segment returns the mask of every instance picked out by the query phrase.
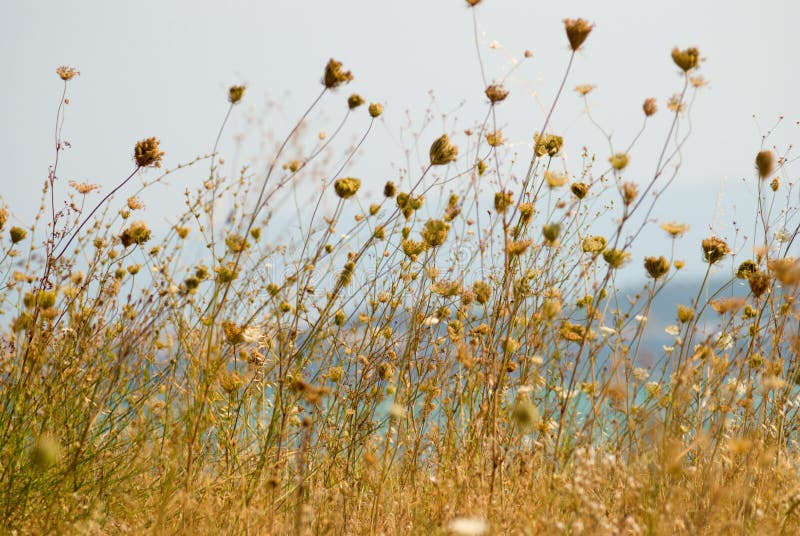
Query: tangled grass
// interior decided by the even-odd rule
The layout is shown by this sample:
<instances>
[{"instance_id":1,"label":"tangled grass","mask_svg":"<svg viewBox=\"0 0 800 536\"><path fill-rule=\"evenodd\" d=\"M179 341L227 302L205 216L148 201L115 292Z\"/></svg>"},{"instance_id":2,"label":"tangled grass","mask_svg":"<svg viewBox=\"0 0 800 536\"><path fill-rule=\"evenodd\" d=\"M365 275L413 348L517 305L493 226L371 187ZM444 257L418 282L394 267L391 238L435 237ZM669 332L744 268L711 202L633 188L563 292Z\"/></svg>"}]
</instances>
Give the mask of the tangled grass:
<instances>
[{"instance_id":1,"label":"tangled grass","mask_svg":"<svg viewBox=\"0 0 800 536\"><path fill-rule=\"evenodd\" d=\"M574 55L590 41L591 23L580 19L564 21L570 51L568 67L545 121L533 135L526 173L516 182L501 164L510 156L497 120L510 93L500 81L486 85L486 115L465 132L447 132L428 140L426 160L383 185L379 202L364 204L362 190L375 182L345 175L361 143L351 147L340 166L328 157L340 131L310 140L303 137L311 112L327 105L355 76L335 59L324 67L321 92L273 152L265 173L225 174L217 151L161 172L165 154L155 136L135 143L132 172L101 198L95 185L73 183L68 202L56 198L64 103L78 70L62 66L57 72L64 85L58 110L55 153L34 225L12 227L8 210L0 208L0 229L4 228L0 281L4 326L0 356L0 506L3 532L60 533L205 533L634 534L798 533L800 497L798 423L800 262L789 255L798 232L788 154L778 156L762 142L751 172L759 195L751 259L743 259L723 237L710 236L697 246L707 274L692 301L676 304L671 343L652 356L644 339L649 309L685 262L671 255L634 257L634 246L662 192L677 175L694 95L703 85L697 48L671 51L680 76L677 91L660 113L655 98L643 101L643 130L623 148L610 143L607 156L582 152L579 169L569 169L561 150L574 142L551 131L550 119L566 88ZM176 171L198 177L167 233L153 232L132 180L140 177L145 190ZM278 214L292 191L310 185L320 192L293 233L280 226ZM655 113L672 117L657 154L637 153L637 142ZM617 271L635 258L648 278L641 292L630 298L617 286ZM352 93L341 124L369 114L362 143L384 108ZM655 160L653 176L633 182L625 173L632 157ZM247 88L233 85L217 143ZM684 223L664 222L665 252L687 231ZM712 286L712 269L728 278ZM575 88L584 100L592 86Z\"/></svg>"}]
</instances>

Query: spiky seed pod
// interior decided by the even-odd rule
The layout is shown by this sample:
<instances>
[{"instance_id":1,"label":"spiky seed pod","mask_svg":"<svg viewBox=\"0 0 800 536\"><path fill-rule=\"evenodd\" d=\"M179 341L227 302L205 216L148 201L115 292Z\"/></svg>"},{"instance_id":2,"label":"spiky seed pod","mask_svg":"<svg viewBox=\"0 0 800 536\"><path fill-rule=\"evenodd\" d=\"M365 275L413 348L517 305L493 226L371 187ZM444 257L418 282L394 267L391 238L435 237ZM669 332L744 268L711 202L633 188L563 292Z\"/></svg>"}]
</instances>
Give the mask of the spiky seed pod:
<instances>
[{"instance_id":1,"label":"spiky seed pod","mask_svg":"<svg viewBox=\"0 0 800 536\"><path fill-rule=\"evenodd\" d=\"M659 279L668 273L670 265L669 260L663 256L658 257L645 257L644 262L644 266L649 276L655 279Z\"/></svg>"},{"instance_id":2,"label":"spiky seed pod","mask_svg":"<svg viewBox=\"0 0 800 536\"><path fill-rule=\"evenodd\" d=\"M151 137L137 142L135 146L134 157L137 165L141 167L147 167L151 166L160 167L162 158L165 153L161 151L159 146L160 142L156 137Z\"/></svg>"},{"instance_id":3,"label":"spiky seed pod","mask_svg":"<svg viewBox=\"0 0 800 536\"><path fill-rule=\"evenodd\" d=\"M576 19L564 19L565 30L572 50L576 51L579 49L591 32L594 26L590 23L582 18Z\"/></svg>"},{"instance_id":4,"label":"spiky seed pod","mask_svg":"<svg viewBox=\"0 0 800 536\"><path fill-rule=\"evenodd\" d=\"M369 114L372 118L376 118L380 116L382 114L383 110L383 106L379 103L371 103L368 108Z\"/></svg>"},{"instance_id":5,"label":"spiky seed pod","mask_svg":"<svg viewBox=\"0 0 800 536\"><path fill-rule=\"evenodd\" d=\"M709 264L713 264L719 261L726 255L730 253L730 249L726 242L718 237L710 237L702 241L701 245L703 252L704 258Z\"/></svg>"},{"instance_id":6,"label":"spiky seed pod","mask_svg":"<svg viewBox=\"0 0 800 536\"><path fill-rule=\"evenodd\" d=\"M486 87L485 93L489 100L493 104L500 102L506 99L510 92L504 88L501 84L493 84Z\"/></svg>"},{"instance_id":7,"label":"spiky seed pod","mask_svg":"<svg viewBox=\"0 0 800 536\"><path fill-rule=\"evenodd\" d=\"M645 115L649 117L653 115L657 112L657 102L655 98L647 98L644 102L642 107Z\"/></svg>"},{"instance_id":8,"label":"spiky seed pod","mask_svg":"<svg viewBox=\"0 0 800 536\"><path fill-rule=\"evenodd\" d=\"M700 59L700 54L698 48L692 47L682 50L675 47L671 53L672 58L675 64L685 72L687 72L697 67Z\"/></svg>"},{"instance_id":9,"label":"spiky seed pod","mask_svg":"<svg viewBox=\"0 0 800 536\"><path fill-rule=\"evenodd\" d=\"M432 143L429 153L431 165L445 165L456 160L458 153L458 147L452 144L447 134L443 134Z\"/></svg>"},{"instance_id":10,"label":"spiky seed pod","mask_svg":"<svg viewBox=\"0 0 800 536\"><path fill-rule=\"evenodd\" d=\"M573 194L579 199L584 199L588 193L589 187L586 183L580 182L576 182L571 185L570 189Z\"/></svg>"},{"instance_id":11,"label":"spiky seed pod","mask_svg":"<svg viewBox=\"0 0 800 536\"><path fill-rule=\"evenodd\" d=\"M770 287L770 279L767 273L760 271L755 271L749 275L748 280L749 286L753 295L757 298L761 297L764 293L768 291Z\"/></svg>"},{"instance_id":12,"label":"spiky seed pod","mask_svg":"<svg viewBox=\"0 0 800 536\"><path fill-rule=\"evenodd\" d=\"M242 85L234 85L229 88L228 95L228 101L232 104L236 104L241 101L246 90L246 86Z\"/></svg>"},{"instance_id":13,"label":"spiky seed pod","mask_svg":"<svg viewBox=\"0 0 800 536\"><path fill-rule=\"evenodd\" d=\"M755 162L760 178L764 179L771 175L774 170L775 160L773 151L767 150L762 150L756 154Z\"/></svg>"},{"instance_id":14,"label":"spiky seed pod","mask_svg":"<svg viewBox=\"0 0 800 536\"><path fill-rule=\"evenodd\" d=\"M360 179L349 177L351 178L343 178L339 179L334 182L334 189L338 197L346 200L356 194L360 187L361 183Z\"/></svg>"},{"instance_id":15,"label":"spiky seed pod","mask_svg":"<svg viewBox=\"0 0 800 536\"><path fill-rule=\"evenodd\" d=\"M331 58L325 68L323 83L327 89L332 89L352 81L354 77L350 71L345 71L342 66L342 63Z\"/></svg>"},{"instance_id":16,"label":"spiky seed pod","mask_svg":"<svg viewBox=\"0 0 800 536\"><path fill-rule=\"evenodd\" d=\"M354 109L364 104L365 100L358 94L354 93L348 97L347 101L349 109L353 110Z\"/></svg>"}]
</instances>

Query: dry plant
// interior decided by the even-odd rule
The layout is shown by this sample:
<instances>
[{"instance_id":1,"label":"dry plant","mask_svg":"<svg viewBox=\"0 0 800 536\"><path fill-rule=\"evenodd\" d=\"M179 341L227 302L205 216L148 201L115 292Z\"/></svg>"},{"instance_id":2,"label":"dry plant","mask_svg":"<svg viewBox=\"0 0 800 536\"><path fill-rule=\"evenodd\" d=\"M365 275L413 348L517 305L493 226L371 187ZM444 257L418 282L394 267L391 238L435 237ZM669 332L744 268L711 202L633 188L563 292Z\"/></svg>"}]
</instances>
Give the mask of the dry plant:
<instances>
[{"instance_id":1,"label":"dry plant","mask_svg":"<svg viewBox=\"0 0 800 536\"><path fill-rule=\"evenodd\" d=\"M166 155L156 137L135 143L130 174L101 198L96 185L73 183L67 201L56 198L65 103L77 70L59 67L63 88L56 117L55 153L43 191L42 209L31 226L12 226L13 213L1 208L0 302L5 319L0 358L0 504L3 532L59 533L538 534L640 534L797 533L800 529L798 461L799 261L789 255L798 233L795 183L789 176L790 155L761 142L751 175L758 192L752 249L713 235L698 244L698 262L707 263L706 277L693 300L676 304L671 343L645 364L645 324L654 300L684 265L672 252L688 226L663 222L664 243L644 246L642 272L649 280L636 297L627 297L616 282L661 195L678 174L694 96L704 86L696 47L671 51L680 78L663 111L653 97L643 101L641 132L621 146L608 135L608 153L583 151L575 170L560 155L572 143L552 128L551 115L565 95L575 55L591 42L591 22L564 20L569 52L565 74L542 125L533 125L526 172L514 182L505 163L513 154L499 128L505 100L515 98L502 82L485 80L486 115L464 131L438 132L422 141L423 164L409 160L372 204L363 203L362 181L347 172L384 108L340 91L355 79L342 63L331 59L322 72L320 93L272 151L266 170L226 173L217 151L159 172ZM179 172L187 185L184 210L164 234L151 230L140 192ZM301 207L300 233L280 225L280 213L300 187L320 192L314 204ZM655 113L671 116L659 150L650 155L637 144ZM362 137L338 164L331 156L345 122L366 122ZM329 104L344 115L331 135L307 136L319 109ZM233 85L216 144L247 90ZM656 166L648 178L628 175L630 160L650 158ZM722 285L712 285L711 271L729 275ZM579 85L578 98L588 99L593 86Z\"/></svg>"}]
</instances>

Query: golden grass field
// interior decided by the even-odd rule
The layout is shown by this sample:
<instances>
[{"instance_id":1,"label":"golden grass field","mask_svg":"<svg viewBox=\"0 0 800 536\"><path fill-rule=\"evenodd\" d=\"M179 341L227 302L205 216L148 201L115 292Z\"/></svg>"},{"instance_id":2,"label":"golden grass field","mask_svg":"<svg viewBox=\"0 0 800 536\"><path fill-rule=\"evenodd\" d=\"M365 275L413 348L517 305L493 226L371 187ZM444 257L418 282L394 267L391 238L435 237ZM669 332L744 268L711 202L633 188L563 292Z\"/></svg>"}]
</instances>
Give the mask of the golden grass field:
<instances>
[{"instance_id":1,"label":"golden grass field","mask_svg":"<svg viewBox=\"0 0 800 536\"><path fill-rule=\"evenodd\" d=\"M530 125L531 144L518 182L506 175L503 132L496 126L512 93L500 82L486 83L485 114L463 129L420 135L422 166L410 166L365 201L366 178L349 176L348 164L384 110L346 88L356 77L334 58L320 69L319 95L272 147L268 168L229 168L215 146L191 162L166 166L169 150L155 136L134 143L131 170L109 190L59 177L64 112L78 69L60 66L54 79L55 144L39 212L32 222L19 223L11 207L0 205L0 319L0 533L11 534L799 534L800 526L799 430L800 326L797 194L787 152L756 140L748 176L760 199L746 226L754 239L746 246L709 233L689 260L671 254L689 227L680 221L653 222L648 215L677 174L695 93L703 90L701 51L679 47L671 51L676 82L671 99L637 102L643 126L636 138L585 151L567 167L561 147L580 155L580 143L551 129L550 116L566 95L586 99L593 86L574 86L569 74L574 55L591 44L591 21L564 20L565 74L542 125ZM644 330L652 305L686 263L702 264L706 275L691 299L675 303L669 343L651 350ZM180 174L185 203L160 230L139 195L174 174ZM338 128L319 134L311 118L322 107L342 113L341 125L360 119L368 125L353 146L337 138ZM319 200L304 207L301 231L288 231L276 213L309 184ZM221 116L217 142L248 93L245 86L231 86ZM620 289L617 270L635 262L644 282L634 297ZM631 177L626 171L631 158L652 160L653 175ZM646 227L662 227L662 242L643 247L637 239ZM642 131L661 139L657 153L637 152ZM655 114L668 115L667 130L650 126ZM342 163L328 156L334 147L350 151Z\"/></svg>"}]
</instances>

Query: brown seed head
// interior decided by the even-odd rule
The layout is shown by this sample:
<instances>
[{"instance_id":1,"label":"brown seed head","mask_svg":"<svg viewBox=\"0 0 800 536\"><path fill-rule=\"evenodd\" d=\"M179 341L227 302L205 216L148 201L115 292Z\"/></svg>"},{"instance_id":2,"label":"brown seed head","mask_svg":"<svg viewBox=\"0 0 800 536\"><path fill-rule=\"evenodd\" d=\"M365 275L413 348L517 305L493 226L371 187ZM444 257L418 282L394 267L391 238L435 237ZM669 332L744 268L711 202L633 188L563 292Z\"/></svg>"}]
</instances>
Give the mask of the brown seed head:
<instances>
[{"instance_id":1,"label":"brown seed head","mask_svg":"<svg viewBox=\"0 0 800 536\"><path fill-rule=\"evenodd\" d=\"M635 200L638 195L638 187L635 183L631 182L625 182L622 186L622 193L623 201L625 205L629 205Z\"/></svg>"},{"instance_id":2,"label":"brown seed head","mask_svg":"<svg viewBox=\"0 0 800 536\"><path fill-rule=\"evenodd\" d=\"M342 63L331 58L326 66L324 74L323 83L327 89L332 89L352 81L354 77L350 71L345 71L342 66Z\"/></svg>"},{"instance_id":3,"label":"brown seed head","mask_svg":"<svg viewBox=\"0 0 800 536\"><path fill-rule=\"evenodd\" d=\"M714 264L720 260L726 255L730 253L730 249L726 242L718 237L709 237L711 238L704 239L701 244L705 260L710 264Z\"/></svg>"},{"instance_id":4,"label":"brown seed head","mask_svg":"<svg viewBox=\"0 0 800 536\"><path fill-rule=\"evenodd\" d=\"M669 269L670 265L669 261L663 256L658 257L645 257L644 262L644 266L650 277L654 279L658 279L666 275Z\"/></svg>"},{"instance_id":5,"label":"brown seed head","mask_svg":"<svg viewBox=\"0 0 800 536\"><path fill-rule=\"evenodd\" d=\"M487 87L485 91L486 96L487 96L492 104L505 100L509 94L509 91L504 88L501 84L492 84Z\"/></svg>"},{"instance_id":6,"label":"brown seed head","mask_svg":"<svg viewBox=\"0 0 800 536\"><path fill-rule=\"evenodd\" d=\"M360 179L349 177L351 178L345 178L339 179L334 182L334 190L339 197L346 200L356 194L360 187L361 183Z\"/></svg>"},{"instance_id":7,"label":"brown seed head","mask_svg":"<svg viewBox=\"0 0 800 536\"><path fill-rule=\"evenodd\" d=\"M162 158L165 153L161 151L159 146L160 142L156 137L153 137L138 141L135 146L134 158L138 166L143 167L147 167L151 166L160 167Z\"/></svg>"},{"instance_id":8,"label":"brown seed head","mask_svg":"<svg viewBox=\"0 0 800 536\"><path fill-rule=\"evenodd\" d=\"M62 65L56 69L56 72L60 78L64 81L69 81L75 76L80 74L76 68L65 65Z\"/></svg>"},{"instance_id":9,"label":"brown seed head","mask_svg":"<svg viewBox=\"0 0 800 536\"><path fill-rule=\"evenodd\" d=\"M234 85L229 88L228 95L228 101L232 104L236 104L241 101L245 92L246 86L242 85Z\"/></svg>"},{"instance_id":10,"label":"brown seed head","mask_svg":"<svg viewBox=\"0 0 800 536\"><path fill-rule=\"evenodd\" d=\"M594 26L590 23L582 18L576 19L564 19L565 30L572 50L575 51L579 49L591 32Z\"/></svg>"},{"instance_id":11,"label":"brown seed head","mask_svg":"<svg viewBox=\"0 0 800 536\"><path fill-rule=\"evenodd\" d=\"M673 62L685 72L687 72L697 67L699 63L700 55L699 51L696 47L692 47L682 50L681 50L676 47L671 52Z\"/></svg>"},{"instance_id":12,"label":"brown seed head","mask_svg":"<svg viewBox=\"0 0 800 536\"><path fill-rule=\"evenodd\" d=\"M763 150L756 154L755 162L760 178L764 179L771 175L774 170L775 160L773 151L767 150Z\"/></svg>"},{"instance_id":13,"label":"brown seed head","mask_svg":"<svg viewBox=\"0 0 800 536\"><path fill-rule=\"evenodd\" d=\"M657 110L657 102L655 98L649 98L644 101L642 108L644 112L647 117L651 116L655 114Z\"/></svg>"},{"instance_id":14,"label":"brown seed head","mask_svg":"<svg viewBox=\"0 0 800 536\"><path fill-rule=\"evenodd\" d=\"M513 202L513 193L509 190L496 192L494 199L494 207L497 213L504 213L508 208L512 206Z\"/></svg>"},{"instance_id":15,"label":"brown seed head","mask_svg":"<svg viewBox=\"0 0 800 536\"><path fill-rule=\"evenodd\" d=\"M452 144L447 134L443 134L432 143L429 153L431 165L446 165L456 160L458 153L458 147Z\"/></svg>"},{"instance_id":16,"label":"brown seed head","mask_svg":"<svg viewBox=\"0 0 800 536\"><path fill-rule=\"evenodd\" d=\"M27 232L23 227L14 226L10 228L9 232L12 243L15 244L23 240L27 237Z\"/></svg>"},{"instance_id":17,"label":"brown seed head","mask_svg":"<svg viewBox=\"0 0 800 536\"><path fill-rule=\"evenodd\" d=\"M354 93L348 97L347 101L349 109L354 109L364 104L365 100L358 94Z\"/></svg>"},{"instance_id":18,"label":"brown seed head","mask_svg":"<svg viewBox=\"0 0 800 536\"><path fill-rule=\"evenodd\" d=\"M770 289L770 279L767 273L760 271L755 271L748 276L748 281L751 291L757 299Z\"/></svg>"},{"instance_id":19,"label":"brown seed head","mask_svg":"<svg viewBox=\"0 0 800 536\"><path fill-rule=\"evenodd\" d=\"M537 157L541 157L546 155L553 157L559 153L563 144L563 137L551 134L541 134L536 133L534 136L534 151Z\"/></svg>"},{"instance_id":20,"label":"brown seed head","mask_svg":"<svg viewBox=\"0 0 800 536\"><path fill-rule=\"evenodd\" d=\"M379 103L371 103L368 108L369 114L372 118L376 118L380 116L382 114L383 110L383 106Z\"/></svg>"}]
</instances>

